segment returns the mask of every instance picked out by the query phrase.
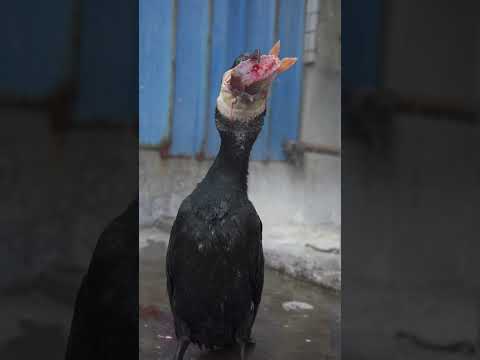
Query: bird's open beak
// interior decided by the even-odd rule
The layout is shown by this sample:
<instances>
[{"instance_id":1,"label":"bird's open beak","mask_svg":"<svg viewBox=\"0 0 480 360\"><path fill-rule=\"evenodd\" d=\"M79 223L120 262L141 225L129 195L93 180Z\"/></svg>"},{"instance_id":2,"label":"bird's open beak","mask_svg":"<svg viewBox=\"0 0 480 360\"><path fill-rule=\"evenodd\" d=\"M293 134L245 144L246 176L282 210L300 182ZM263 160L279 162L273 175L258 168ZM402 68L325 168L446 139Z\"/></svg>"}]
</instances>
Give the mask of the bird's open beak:
<instances>
[{"instance_id":1,"label":"bird's open beak","mask_svg":"<svg viewBox=\"0 0 480 360\"><path fill-rule=\"evenodd\" d=\"M268 54L260 55L259 51L255 52L250 58L241 62L234 68L230 71L229 76L228 83L231 91L240 94L247 94L251 96L262 95L266 95L275 77L279 74L286 71L296 63L297 58L279 58L280 50L280 40L272 48Z\"/></svg>"},{"instance_id":2,"label":"bird's open beak","mask_svg":"<svg viewBox=\"0 0 480 360\"><path fill-rule=\"evenodd\" d=\"M287 70L295 64L298 58L294 58L288 57L287 58L283 58L280 62L280 66L278 70L277 69L277 74L279 74L286 71ZM269 54L275 56L279 59L280 51L280 40L275 43L275 44L270 51Z\"/></svg>"}]
</instances>

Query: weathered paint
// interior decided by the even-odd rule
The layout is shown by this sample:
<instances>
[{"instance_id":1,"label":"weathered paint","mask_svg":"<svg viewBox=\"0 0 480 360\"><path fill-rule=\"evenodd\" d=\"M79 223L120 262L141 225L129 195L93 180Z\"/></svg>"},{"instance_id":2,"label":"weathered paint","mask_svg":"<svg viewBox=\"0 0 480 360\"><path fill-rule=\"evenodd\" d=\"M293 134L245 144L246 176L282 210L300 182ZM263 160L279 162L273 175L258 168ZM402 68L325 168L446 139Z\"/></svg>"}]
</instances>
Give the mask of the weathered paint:
<instances>
[{"instance_id":1,"label":"weathered paint","mask_svg":"<svg viewBox=\"0 0 480 360\"><path fill-rule=\"evenodd\" d=\"M273 0L255 1L257 0L248 0L247 5L247 14L246 25L244 29L247 33L247 50L252 51L258 48L263 53L268 52L275 42L276 11L277 1ZM264 127L253 147L251 157L254 160L261 160L268 159L268 138L271 121L271 114L268 110L264 120Z\"/></svg>"},{"instance_id":2,"label":"weathered paint","mask_svg":"<svg viewBox=\"0 0 480 360\"><path fill-rule=\"evenodd\" d=\"M279 37L282 41L282 55L287 56L297 56L300 60L293 70L281 75L274 86L270 109L276 109L268 113L265 122L264 128L252 151L252 159L257 160L271 159L280 160L285 158L282 149L282 141L297 139L300 108L302 73L301 59L303 50L304 10L304 0L239 0L234 3L223 0L176 0L176 67L173 71L175 77L172 115L171 141L170 154L176 156L214 156L218 150L219 139L214 122L215 103L223 73L228 69L239 54L259 48L263 52L267 52ZM153 121L147 105L145 111L140 102L140 140L142 145L151 145L150 135L143 132L164 133L165 126ZM158 97L145 94L144 101L154 101ZM141 23L141 37L150 30ZM142 66L153 66L141 63L140 75L145 74ZM151 32L147 36L160 38L159 34ZM143 125L144 117L151 128ZM282 81L287 86L278 86L278 81ZM161 117L160 121L167 123L166 117ZM158 84L158 78L149 80ZM164 26L163 31L171 31ZM142 88L146 92L152 90ZM141 46L140 52L145 51ZM163 27L158 28L161 33Z\"/></svg>"},{"instance_id":3,"label":"weathered paint","mask_svg":"<svg viewBox=\"0 0 480 360\"><path fill-rule=\"evenodd\" d=\"M269 144L268 144L270 159L275 160L282 160L286 158L283 149L283 144L288 140L297 139L298 135L301 104L301 98L302 86L301 81L303 70L303 64L304 14L305 12L303 7L299 6L299 2L295 0L279 0L278 37L281 42L281 54L298 57L297 63L289 70L278 77L273 85L271 101L272 105L270 108L271 114L271 124L268 129L269 133Z\"/></svg>"},{"instance_id":4,"label":"weathered paint","mask_svg":"<svg viewBox=\"0 0 480 360\"><path fill-rule=\"evenodd\" d=\"M223 74L227 68L231 66L236 56L246 50L246 31L237 31L244 27L246 12L246 1L237 1L237 6L232 7L230 2L222 0L214 0L212 12L212 31L211 36L212 42L211 51L210 76L209 103L209 109L208 116L206 120L207 126L206 155L210 157L215 156L219 148L220 141L215 124L214 117L217 97Z\"/></svg>"},{"instance_id":5,"label":"weathered paint","mask_svg":"<svg viewBox=\"0 0 480 360\"><path fill-rule=\"evenodd\" d=\"M204 133L205 121L207 111L208 87L209 32L210 26L210 0L177 0L176 52L175 92L173 108L172 141L171 155L189 155L197 153L201 148Z\"/></svg>"},{"instance_id":6,"label":"weathered paint","mask_svg":"<svg viewBox=\"0 0 480 360\"><path fill-rule=\"evenodd\" d=\"M156 145L160 146L164 142L168 142L169 128L170 104L173 88L174 35L175 30L174 25L174 0L159 1L155 0L141 0L139 11L140 32L139 45L139 112L141 120L139 126L140 136L143 145L151 146Z\"/></svg>"}]
</instances>

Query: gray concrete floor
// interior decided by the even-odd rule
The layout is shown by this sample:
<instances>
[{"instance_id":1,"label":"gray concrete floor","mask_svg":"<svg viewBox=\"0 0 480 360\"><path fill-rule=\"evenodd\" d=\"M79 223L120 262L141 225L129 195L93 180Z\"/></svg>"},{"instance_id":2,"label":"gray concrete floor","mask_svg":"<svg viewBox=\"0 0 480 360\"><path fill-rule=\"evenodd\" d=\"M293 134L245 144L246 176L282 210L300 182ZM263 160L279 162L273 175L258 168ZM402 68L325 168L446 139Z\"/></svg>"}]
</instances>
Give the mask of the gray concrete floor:
<instances>
[{"instance_id":1,"label":"gray concrete floor","mask_svg":"<svg viewBox=\"0 0 480 360\"><path fill-rule=\"evenodd\" d=\"M336 294L313 285L299 281L272 270L266 269L264 291L261 305L253 333L256 345L248 350L246 358L251 360L270 359L302 359L307 360L336 359L339 347L340 297ZM172 359L176 343L167 294L164 267L166 247L164 243L151 242L140 250L140 304L144 307L149 307L150 311L142 311L139 330L140 342L140 360L158 359ZM203 359L239 359L238 349L233 349L210 352L201 350L191 345L184 359ZM284 311L282 303L295 300L313 305L314 310L294 311Z\"/></svg>"}]
</instances>

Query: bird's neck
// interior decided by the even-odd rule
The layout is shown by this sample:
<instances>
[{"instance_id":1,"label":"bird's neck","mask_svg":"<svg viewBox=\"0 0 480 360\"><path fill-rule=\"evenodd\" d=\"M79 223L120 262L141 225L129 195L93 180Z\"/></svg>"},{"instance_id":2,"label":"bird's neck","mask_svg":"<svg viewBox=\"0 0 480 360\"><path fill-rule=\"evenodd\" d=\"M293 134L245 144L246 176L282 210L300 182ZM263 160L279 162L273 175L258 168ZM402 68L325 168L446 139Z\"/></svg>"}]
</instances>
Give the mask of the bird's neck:
<instances>
[{"instance_id":1,"label":"bird's neck","mask_svg":"<svg viewBox=\"0 0 480 360\"><path fill-rule=\"evenodd\" d=\"M211 183L221 184L223 186L229 186L242 191L247 191L249 160L252 148L261 129L261 126L230 127L223 126L225 118L217 118L217 127L219 131L221 139L221 143L220 148L215 160L207 174L206 180ZM258 119L256 124L260 124L263 119L263 114L262 119Z\"/></svg>"},{"instance_id":2,"label":"bird's neck","mask_svg":"<svg viewBox=\"0 0 480 360\"><path fill-rule=\"evenodd\" d=\"M207 175L208 180L224 185L229 185L239 190L247 191L249 159L254 140L250 143L244 139L244 134L231 134L223 134L219 151Z\"/></svg>"}]
</instances>

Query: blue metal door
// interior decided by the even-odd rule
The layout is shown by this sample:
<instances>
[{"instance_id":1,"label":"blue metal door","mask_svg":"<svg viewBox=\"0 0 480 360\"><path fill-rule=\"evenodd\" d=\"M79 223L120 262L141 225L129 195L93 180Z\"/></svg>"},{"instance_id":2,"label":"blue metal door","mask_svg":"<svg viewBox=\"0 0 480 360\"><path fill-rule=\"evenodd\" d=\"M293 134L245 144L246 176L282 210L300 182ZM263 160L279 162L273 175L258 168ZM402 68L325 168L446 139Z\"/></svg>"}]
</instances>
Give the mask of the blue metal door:
<instances>
[{"instance_id":1,"label":"blue metal door","mask_svg":"<svg viewBox=\"0 0 480 360\"><path fill-rule=\"evenodd\" d=\"M140 58L139 71L140 141L143 146L161 147L173 156L188 156L203 155L211 158L218 151L219 139L214 123L215 102L223 73L230 67L235 57L244 52L259 48L266 53L277 39L281 39L281 53L285 56L295 56L299 58L297 65L277 79L273 86L270 110L265 120L265 126L253 149L252 158L258 160L284 160L282 145L285 140L297 138L299 125L301 102L302 66L305 2L300 0L140 0Z\"/></svg>"}]
</instances>

